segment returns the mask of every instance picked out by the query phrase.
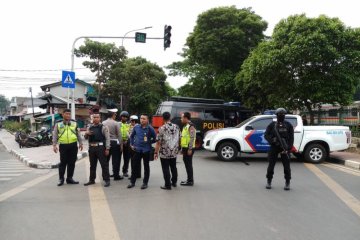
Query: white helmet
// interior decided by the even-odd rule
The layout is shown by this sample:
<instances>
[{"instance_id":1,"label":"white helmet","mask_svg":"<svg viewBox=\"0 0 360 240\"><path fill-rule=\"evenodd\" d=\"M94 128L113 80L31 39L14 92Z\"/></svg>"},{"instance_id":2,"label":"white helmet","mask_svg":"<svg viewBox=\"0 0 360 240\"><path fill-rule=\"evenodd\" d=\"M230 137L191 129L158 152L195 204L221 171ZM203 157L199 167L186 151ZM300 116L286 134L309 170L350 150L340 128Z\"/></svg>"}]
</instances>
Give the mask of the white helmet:
<instances>
[{"instance_id":1,"label":"white helmet","mask_svg":"<svg viewBox=\"0 0 360 240\"><path fill-rule=\"evenodd\" d=\"M133 115L131 116L130 117L130 121L133 120L138 120L138 116L134 115Z\"/></svg>"}]
</instances>

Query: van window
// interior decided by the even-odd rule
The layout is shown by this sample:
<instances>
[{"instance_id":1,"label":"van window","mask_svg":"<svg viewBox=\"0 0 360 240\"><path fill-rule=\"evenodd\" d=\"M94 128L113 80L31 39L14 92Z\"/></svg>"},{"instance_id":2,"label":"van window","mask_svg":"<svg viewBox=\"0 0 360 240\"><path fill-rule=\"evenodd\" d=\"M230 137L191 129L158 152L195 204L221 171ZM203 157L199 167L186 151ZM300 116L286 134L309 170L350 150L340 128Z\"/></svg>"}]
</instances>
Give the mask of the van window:
<instances>
[{"instance_id":1,"label":"van window","mask_svg":"<svg viewBox=\"0 0 360 240\"><path fill-rule=\"evenodd\" d=\"M202 109L190 108L183 108L177 107L176 113L176 117L181 117L181 115L185 112L189 112L191 114L191 118L202 118L200 119L204 118L203 110Z\"/></svg>"},{"instance_id":2,"label":"van window","mask_svg":"<svg viewBox=\"0 0 360 240\"><path fill-rule=\"evenodd\" d=\"M215 120L224 121L224 111L220 109L205 109L205 116L206 120Z\"/></svg>"},{"instance_id":3,"label":"van window","mask_svg":"<svg viewBox=\"0 0 360 240\"><path fill-rule=\"evenodd\" d=\"M266 130L266 128L267 128L269 124L273 122L273 118L267 118L265 119L261 119L253 122L248 125L251 125L252 126L254 130Z\"/></svg>"}]
</instances>

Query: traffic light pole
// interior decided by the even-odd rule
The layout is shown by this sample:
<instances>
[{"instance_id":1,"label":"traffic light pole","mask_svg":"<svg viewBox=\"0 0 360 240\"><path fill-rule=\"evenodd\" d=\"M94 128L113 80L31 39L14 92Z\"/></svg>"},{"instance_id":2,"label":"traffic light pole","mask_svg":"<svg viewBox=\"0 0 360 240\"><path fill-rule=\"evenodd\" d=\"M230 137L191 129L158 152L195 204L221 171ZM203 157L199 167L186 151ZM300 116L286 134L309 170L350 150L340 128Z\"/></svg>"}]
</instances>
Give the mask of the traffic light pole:
<instances>
[{"instance_id":1,"label":"traffic light pole","mask_svg":"<svg viewBox=\"0 0 360 240\"><path fill-rule=\"evenodd\" d=\"M83 36L76 38L73 43L71 53L71 69L72 73L74 71L75 47L77 41L81 39L122 39L135 39L135 37L117 36ZM72 89L72 93L71 112L71 118L75 120L75 93L74 89ZM150 37L145 38L147 39L151 39L156 40L163 39L165 38Z\"/></svg>"}]
</instances>

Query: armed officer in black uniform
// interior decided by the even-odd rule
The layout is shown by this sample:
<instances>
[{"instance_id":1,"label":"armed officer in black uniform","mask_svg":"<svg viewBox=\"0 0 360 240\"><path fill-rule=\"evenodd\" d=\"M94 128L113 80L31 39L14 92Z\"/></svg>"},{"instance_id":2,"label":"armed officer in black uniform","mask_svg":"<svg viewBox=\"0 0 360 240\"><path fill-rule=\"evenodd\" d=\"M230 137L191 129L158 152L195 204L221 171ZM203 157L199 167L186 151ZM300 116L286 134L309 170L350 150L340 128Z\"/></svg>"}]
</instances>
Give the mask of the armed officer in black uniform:
<instances>
[{"instance_id":1,"label":"armed officer in black uniform","mask_svg":"<svg viewBox=\"0 0 360 240\"><path fill-rule=\"evenodd\" d=\"M292 148L294 141L294 130L292 124L285 120L286 109L282 108L278 108L276 111L277 121L270 123L266 130L265 134L265 138L270 144L270 149L268 153L268 158L269 164L267 170L267 183L266 188L271 190L271 185L274 172L274 168L279 154L280 153L284 169L284 173L286 182L285 185L284 190L290 190L291 169L290 168L290 152Z\"/></svg>"},{"instance_id":2,"label":"armed officer in black uniform","mask_svg":"<svg viewBox=\"0 0 360 240\"><path fill-rule=\"evenodd\" d=\"M96 112L93 116L93 123L88 129L85 134L85 139L89 139L89 149L90 169L90 173L89 182L85 183L84 186L95 184L97 163L99 160L102 170L102 176L105 183L104 187L109 187L110 185L109 163L107 160L107 156L109 155L110 145L110 140L109 131L108 127L101 124L100 121L100 114Z\"/></svg>"}]
</instances>

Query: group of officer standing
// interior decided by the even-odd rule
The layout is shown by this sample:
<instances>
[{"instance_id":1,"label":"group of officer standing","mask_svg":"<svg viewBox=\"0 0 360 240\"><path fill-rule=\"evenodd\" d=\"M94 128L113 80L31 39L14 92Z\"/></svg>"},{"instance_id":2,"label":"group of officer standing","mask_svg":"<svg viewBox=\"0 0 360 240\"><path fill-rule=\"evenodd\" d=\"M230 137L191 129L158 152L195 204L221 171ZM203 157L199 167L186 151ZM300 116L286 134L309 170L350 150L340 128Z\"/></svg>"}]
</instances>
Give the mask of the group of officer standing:
<instances>
[{"instance_id":1,"label":"group of officer standing","mask_svg":"<svg viewBox=\"0 0 360 240\"><path fill-rule=\"evenodd\" d=\"M141 161L143 162L144 170L144 177L141 189L147 189L150 176L150 166L149 162L154 159L157 160L160 155L165 184L161 189L168 190L177 186L177 179L176 158L179 151L183 153L183 159L188 177L186 181L182 181L180 185L189 186L193 186L194 182L193 175L192 158L194 153L196 134L195 128L191 121L191 115L187 112L183 113L181 120L184 125L181 133L178 126L170 122L171 115L167 112L163 113L164 125L159 128L159 134L156 134L155 130L149 123L149 116L143 113L138 124L138 117L134 115L130 117L128 112L124 111L120 113L121 123L115 121L117 111L109 111L107 119L101 123L101 117L99 113L92 114L92 122L85 132L85 138L89 143L89 147L90 175L88 181L83 185L87 186L95 184L97 163L100 163L102 170L102 176L104 183L104 187L110 187L110 178L113 177L114 181L121 180L125 177L129 177L130 181L128 188L134 188L137 178L141 178ZM58 186L64 185L64 176L67 167L67 174L66 183L71 184L80 184L73 177L78 150L82 150L83 146L79 128L76 122L70 119L70 109L65 109L63 113L63 120L55 125L53 137L53 149L56 154L59 149L60 154L59 177ZM109 163L111 159L113 174L110 176L109 167ZM124 160L121 177L120 170L121 160L122 156ZM128 174L130 159L131 159L131 177ZM156 142L156 148L151 147Z\"/></svg>"}]
</instances>

